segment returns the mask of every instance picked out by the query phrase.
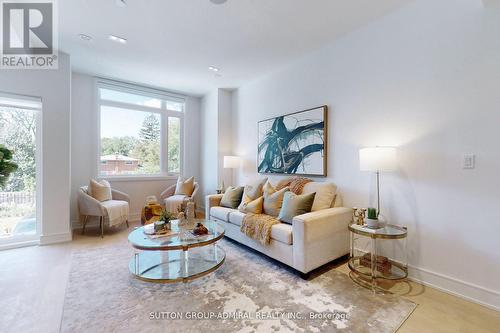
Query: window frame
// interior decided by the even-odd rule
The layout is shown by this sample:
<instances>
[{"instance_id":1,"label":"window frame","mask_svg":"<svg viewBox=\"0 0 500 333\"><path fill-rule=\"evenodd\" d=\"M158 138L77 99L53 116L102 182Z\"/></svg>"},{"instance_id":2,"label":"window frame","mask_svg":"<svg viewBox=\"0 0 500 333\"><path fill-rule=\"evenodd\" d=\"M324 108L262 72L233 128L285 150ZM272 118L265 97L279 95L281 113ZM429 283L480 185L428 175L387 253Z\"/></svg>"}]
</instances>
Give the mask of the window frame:
<instances>
[{"instance_id":1,"label":"window frame","mask_svg":"<svg viewBox=\"0 0 500 333\"><path fill-rule=\"evenodd\" d=\"M36 210L35 214L36 222L36 232L32 235L20 235L13 238L0 240L0 250L15 248L32 245L37 245L41 243L42 230L44 224L43 217L43 156L43 107L44 107L42 98L33 96L16 94L0 91L0 95L1 99L10 100L5 103L0 102L0 106L15 108L35 112L36 131L35 140L35 162L36 166L35 177L36 187L35 200Z\"/></svg>"},{"instance_id":2,"label":"window frame","mask_svg":"<svg viewBox=\"0 0 500 333\"><path fill-rule=\"evenodd\" d=\"M142 86L134 84L99 78L95 78L94 83L94 93L96 121L97 125L96 130L95 137L97 141L95 155L96 156L94 173L96 178L120 181L134 181L174 179L183 174L184 161L185 157L184 150L184 120L186 108L186 96L174 94L161 90ZM106 106L135 111L154 113L160 115L160 173L154 174L105 175L100 173L101 143L101 106ZM180 125L180 150L179 173L168 172L168 117L174 117L179 119ZM153 98L161 99L161 108L158 108L124 102L105 100L100 98L100 89L106 89ZM183 110L179 111L167 109L167 101L181 103L183 104Z\"/></svg>"}]
</instances>

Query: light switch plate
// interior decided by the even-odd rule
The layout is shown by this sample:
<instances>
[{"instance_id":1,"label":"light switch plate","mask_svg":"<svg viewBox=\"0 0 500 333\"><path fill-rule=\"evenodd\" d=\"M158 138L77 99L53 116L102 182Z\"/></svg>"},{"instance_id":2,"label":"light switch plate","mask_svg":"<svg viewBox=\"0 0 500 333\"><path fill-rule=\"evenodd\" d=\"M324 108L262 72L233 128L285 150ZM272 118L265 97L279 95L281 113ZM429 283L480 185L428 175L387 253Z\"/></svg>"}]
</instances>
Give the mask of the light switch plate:
<instances>
[{"instance_id":1,"label":"light switch plate","mask_svg":"<svg viewBox=\"0 0 500 333\"><path fill-rule=\"evenodd\" d=\"M471 153L464 153L463 155L462 168L465 169L474 169L475 167L475 154Z\"/></svg>"}]
</instances>

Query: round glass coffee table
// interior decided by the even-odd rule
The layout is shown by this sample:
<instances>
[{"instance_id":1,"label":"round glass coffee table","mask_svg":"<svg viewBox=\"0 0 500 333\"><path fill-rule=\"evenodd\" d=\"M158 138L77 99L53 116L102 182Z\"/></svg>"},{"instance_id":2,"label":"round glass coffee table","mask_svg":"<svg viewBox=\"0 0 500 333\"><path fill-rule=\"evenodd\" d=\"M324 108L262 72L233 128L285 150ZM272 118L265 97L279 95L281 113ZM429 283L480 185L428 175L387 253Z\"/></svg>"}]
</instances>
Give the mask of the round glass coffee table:
<instances>
[{"instance_id":1,"label":"round glass coffee table","mask_svg":"<svg viewBox=\"0 0 500 333\"><path fill-rule=\"evenodd\" d=\"M138 228L129 234L128 238L129 242L135 249L139 250L129 262L129 271L137 278L145 281L158 283L187 282L213 272L221 266L225 259L225 252L217 243L224 235L224 228L214 221L197 219L182 226L177 219L171 222L173 235L155 238L144 233L144 227ZM191 232L199 221L209 230L209 235L199 236L194 236Z\"/></svg>"}]
</instances>

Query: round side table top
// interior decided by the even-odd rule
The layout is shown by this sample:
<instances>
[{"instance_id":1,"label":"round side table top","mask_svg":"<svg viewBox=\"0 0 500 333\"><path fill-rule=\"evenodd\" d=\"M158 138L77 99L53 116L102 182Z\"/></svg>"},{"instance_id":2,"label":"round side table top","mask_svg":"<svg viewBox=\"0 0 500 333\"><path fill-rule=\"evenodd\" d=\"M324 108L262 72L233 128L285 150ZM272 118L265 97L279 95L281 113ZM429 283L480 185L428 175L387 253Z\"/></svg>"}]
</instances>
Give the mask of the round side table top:
<instances>
[{"instance_id":1,"label":"round side table top","mask_svg":"<svg viewBox=\"0 0 500 333\"><path fill-rule=\"evenodd\" d=\"M349 230L354 233L373 238L392 239L396 239L405 238L407 235L407 229L404 227L397 226L389 224L384 224L377 228L370 228L364 225L350 224L349 226Z\"/></svg>"}]
</instances>

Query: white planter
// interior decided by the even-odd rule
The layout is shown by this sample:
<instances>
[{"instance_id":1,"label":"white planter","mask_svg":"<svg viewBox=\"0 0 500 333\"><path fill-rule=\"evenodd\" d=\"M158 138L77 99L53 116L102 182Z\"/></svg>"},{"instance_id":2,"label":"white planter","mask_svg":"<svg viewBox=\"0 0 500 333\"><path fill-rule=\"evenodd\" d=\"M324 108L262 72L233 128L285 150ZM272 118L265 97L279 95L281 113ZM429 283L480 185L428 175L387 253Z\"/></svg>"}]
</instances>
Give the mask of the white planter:
<instances>
[{"instance_id":1,"label":"white planter","mask_svg":"<svg viewBox=\"0 0 500 333\"><path fill-rule=\"evenodd\" d=\"M366 218L365 221L366 226L370 228L378 228L380 225L380 223L378 219L372 219Z\"/></svg>"}]
</instances>

